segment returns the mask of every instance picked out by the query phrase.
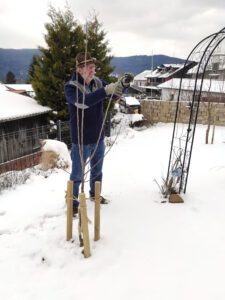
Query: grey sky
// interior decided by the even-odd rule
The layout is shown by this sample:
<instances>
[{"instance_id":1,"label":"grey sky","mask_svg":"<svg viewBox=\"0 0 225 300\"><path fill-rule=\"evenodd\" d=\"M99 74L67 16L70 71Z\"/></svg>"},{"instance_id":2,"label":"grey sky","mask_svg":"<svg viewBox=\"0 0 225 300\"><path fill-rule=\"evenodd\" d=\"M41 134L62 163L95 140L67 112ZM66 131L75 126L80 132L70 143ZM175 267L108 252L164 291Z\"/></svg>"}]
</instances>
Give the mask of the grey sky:
<instances>
[{"instance_id":1,"label":"grey sky","mask_svg":"<svg viewBox=\"0 0 225 300\"><path fill-rule=\"evenodd\" d=\"M212 33L216 32L225 27L225 0L153 0L127 0L129 1L115 0L110 1L104 0L67 0L76 20L84 23L90 12L94 9L98 16L99 21L103 23L103 28L107 33L107 38L113 55L118 56L127 56L141 54L151 55L152 54L163 54L185 58L195 45L203 38ZM47 16L48 4L51 3L54 7L62 9L65 4L65 0L0 0L0 48L36 48L38 45L45 46L43 35L45 34L44 23L49 21Z\"/></svg>"}]
</instances>

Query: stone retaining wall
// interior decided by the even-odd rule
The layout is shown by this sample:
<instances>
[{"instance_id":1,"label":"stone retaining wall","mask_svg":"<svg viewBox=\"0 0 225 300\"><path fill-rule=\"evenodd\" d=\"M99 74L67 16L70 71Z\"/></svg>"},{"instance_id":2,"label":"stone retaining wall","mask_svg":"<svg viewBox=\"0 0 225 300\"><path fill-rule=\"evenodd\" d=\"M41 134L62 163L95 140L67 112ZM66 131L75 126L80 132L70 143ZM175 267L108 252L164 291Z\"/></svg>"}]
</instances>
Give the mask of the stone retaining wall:
<instances>
[{"instance_id":1,"label":"stone retaining wall","mask_svg":"<svg viewBox=\"0 0 225 300\"><path fill-rule=\"evenodd\" d=\"M147 100L141 100L141 112L148 121L152 123L163 122L165 123L170 122L174 122L175 115L177 102L173 101ZM225 103L213 103L201 102L200 104L197 123L202 124L208 124L208 119L210 116L211 123L215 123L215 125L225 126ZM180 123L188 123L189 120L190 110L187 102L180 102L180 107L177 121ZM210 104L210 109L208 108Z\"/></svg>"}]
</instances>

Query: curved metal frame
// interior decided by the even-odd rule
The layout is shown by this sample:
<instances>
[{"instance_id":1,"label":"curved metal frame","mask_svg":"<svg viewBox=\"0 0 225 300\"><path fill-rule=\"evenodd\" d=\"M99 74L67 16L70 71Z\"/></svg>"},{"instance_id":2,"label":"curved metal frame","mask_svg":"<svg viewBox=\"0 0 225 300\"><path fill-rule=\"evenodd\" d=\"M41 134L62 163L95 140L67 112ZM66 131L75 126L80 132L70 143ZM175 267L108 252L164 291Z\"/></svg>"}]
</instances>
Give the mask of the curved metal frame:
<instances>
[{"instance_id":1,"label":"curved metal frame","mask_svg":"<svg viewBox=\"0 0 225 300\"><path fill-rule=\"evenodd\" d=\"M179 131L178 115L180 104L182 89L182 81L184 77L182 76L180 81L179 90L177 98L177 105L176 107L174 124L169 159L167 174L165 185L166 186L165 191L166 195L170 194L172 190L177 193L186 192L188 178L193 147L195 133L198 114L200 99L201 99L202 87L206 69L209 61L213 53L218 46L225 38L225 27L218 32L210 35L205 38L198 43L193 49L188 56L185 62L184 67L191 61L193 61L192 57L197 53L198 48L204 47L198 66L195 78L194 86L190 108L189 120L185 137L185 142L182 147L182 137L178 138L179 145L177 146L175 142L177 139L175 135L176 131ZM179 157L175 154L177 149ZM198 88L198 82L200 79L200 85ZM203 71L200 74L200 68Z\"/></svg>"}]
</instances>

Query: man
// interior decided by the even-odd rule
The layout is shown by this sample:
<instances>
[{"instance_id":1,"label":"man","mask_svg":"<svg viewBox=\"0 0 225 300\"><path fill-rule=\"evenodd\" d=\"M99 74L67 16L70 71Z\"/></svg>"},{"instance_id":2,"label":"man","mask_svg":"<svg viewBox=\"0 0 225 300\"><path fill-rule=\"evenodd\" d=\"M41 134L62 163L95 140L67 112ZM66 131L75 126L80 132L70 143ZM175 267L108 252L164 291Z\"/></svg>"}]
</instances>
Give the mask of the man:
<instances>
[{"instance_id":1,"label":"man","mask_svg":"<svg viewBox=\"0 0 225 300\"><path fill-rule=\"evenodd\" d=\"M104 143L103 114L103 103L108 96L113 95L120 97L123 89L120 82L104 85L102 81L97 77L95 75L95 71L96 59L91 57L90 53L79 53L76 57L76 71L73 75L70 81L65 84L65 94L69 109L70 117L70 127L72 143L71 157L72 159L72 170L70 178L74 183L73 190L74 201L73 202L73 210L75 215L78 211L79 204L78 200L79 190L82 178L82 162L85 162L91 158L90 163L90 198L94 199L95 190L94 189L95 181L99 181L102 182L102 171L105 147ZM107 204L107 200L101 196L101 204ZM83 152L83 156L81 160L81 152Z\"/></svg>"}]
</instances>

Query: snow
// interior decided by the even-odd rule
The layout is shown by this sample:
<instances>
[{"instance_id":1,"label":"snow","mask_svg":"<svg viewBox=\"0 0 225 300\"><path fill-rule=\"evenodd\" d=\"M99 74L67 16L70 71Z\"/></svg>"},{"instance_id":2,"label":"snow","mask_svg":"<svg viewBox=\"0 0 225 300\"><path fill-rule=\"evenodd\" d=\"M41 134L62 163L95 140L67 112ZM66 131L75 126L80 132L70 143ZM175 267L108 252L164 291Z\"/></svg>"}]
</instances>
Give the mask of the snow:
<instances>
[{"instance_id":1,"label":"snow","mask_svg":"<svg viewBox=\"0 0 225 300\"><path fill-rule=\"evenodd\" d=\"M164 203L154 179L161 183L161 178L166 176L173 125L161 123L142 131L135 131L131 129L123 129L116 142L105 158L104 173L103 195L111 200L110 204L101 206L101 239L97 242L93 241L94 230L93 219L94 203L87 199L88 215L92 222L89 226L90 241L92 257L85 259L79 246L77 226L78 218L73 221L73 241L66 242L66 217L65 192L69 174L61 169L56 169L49 175L32 175L26 183L13 189L2 191L0 199L0 291L1 299L14 300L62 300L90 299L106 300L182 300L220 300L225 299L224 279L225 275L225 203L224 199L225 157L224 153L225 127L216 127L216 131L214 144L207 145L204 143L206 126L202 125L197 126L187 189L183 204ZM88 182L84 188L88 194Z\"/></svg>"},{"instance_id":2,"label":"snow","mask_svg":"<svg viewBox=\"0 0 225 300\"><path fill-rule=\"evenodd\" d=\"M152 72L152 70L146 70L138 74L134 77L134 81L141 81L145 80L146 81L147 76L151 74Z\"/></svg>"},{"instance_id":3,"label":"snow","mask_svg":"<svg viewBox=\"0 0 225 300\"><path fill-rule=\"evenodd\" d=\"M144 120L144 116L143 115L138 113L132 114L126 114L119 112L111 119L113 125L114 124L120 124L110 130L112 135L117 135L118 132L120 132L120 136L119 139L122 137L130 135L133 136L134 131L128 128L129 124L131 126L136 124L133 123ZM112 141L111 137L110 139L107 139L107 143L108 142Z\"/></svg>"},{"instance_id":4,"label":"snow","mask_svg":"<svg viewBox=\"0 0 225 300\"><path fill-rule=\"evenodd\" d=\"M126 96L124 97L125 99L126 104L131 106L134 105L140 105L140 103L135 97L131 96Z\"/></svg>"},{"instance_id":5,"label":"snow","mask_svg":"<svg viewBox=\"0 0 225 300\"><path fill-rule=\"evenodd\" d=\"M34 92L33 88L31 84L5 84L5 86L11 88L15 90L24 90L28 92Z\"/></svg>"},{"instance_id":6,"label":"snow","mask_svg":"<svg viewBox=\"0 0 225 300\"><path fill-rule=\"evenodd\" d=\"M71 166L71 158L67 147L65 143L55 140L54 140L47 139L42 141L43 144L42 149L44 151L51 151L55 152L58 156L57 165L59 167Z\"/></svg>"},{"instance_id":7,"label":"snow","mask_svg":"<svg viewBox=\"0 0 225 300\"><path fill-rule=\"evenodd\" d=\"M147 78L167 78L171 76L175 73L176 73L180 70L184 68L184 64L163 64L161 65L156 67L152 72L147 75Z\"/></svg>"},{"instance_id":8,"label":"snow","mask_svg":"<svg viewBox=\"0 0 225 300\"><path fill-rule=\"evenodd\" d=\"M33 98L26 96L21 95L8 91L5 85L1 84L0 85L0 121L8 120L12 119L23 118L29 116L43 113L51 111L52 110L48 107L42 106L37 103Z\"/></svg>"},{"instance_id":9,"label":"snow","mask_svg":"<svg viewBox=\"0 0 225 300\"><path fill-rule=\"evenodd\" d=\"M144 117L142 114L137 113L135 114L129 114L129 118L130 118L132 124L136 122L141 121L145 118Z\"/></svg>"}]
</instances>

